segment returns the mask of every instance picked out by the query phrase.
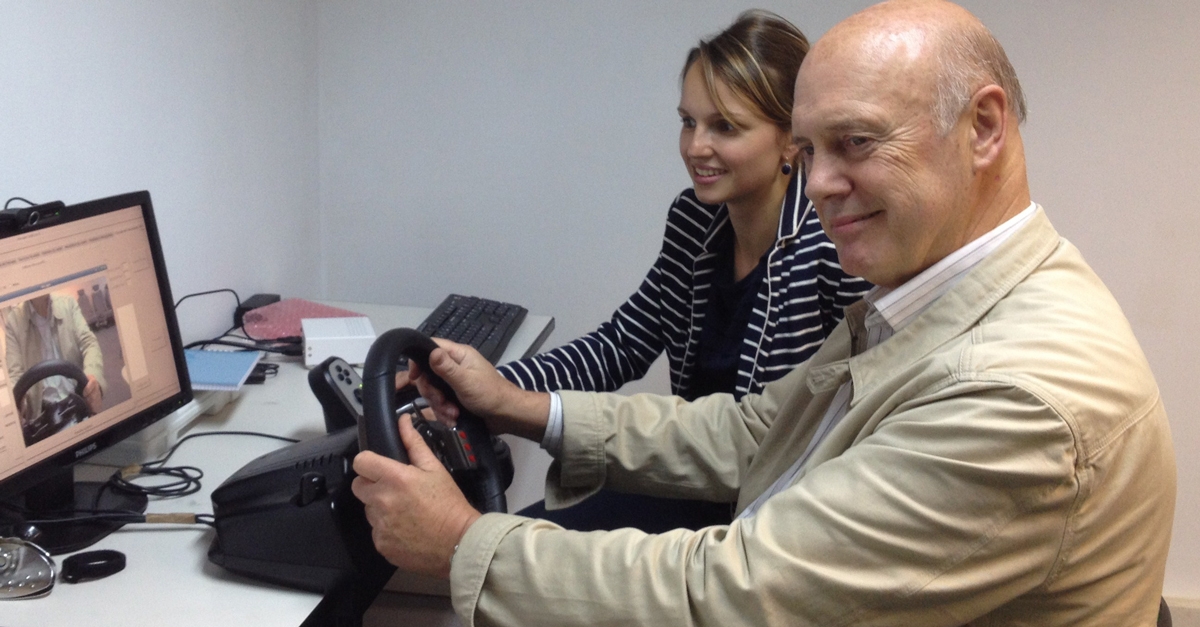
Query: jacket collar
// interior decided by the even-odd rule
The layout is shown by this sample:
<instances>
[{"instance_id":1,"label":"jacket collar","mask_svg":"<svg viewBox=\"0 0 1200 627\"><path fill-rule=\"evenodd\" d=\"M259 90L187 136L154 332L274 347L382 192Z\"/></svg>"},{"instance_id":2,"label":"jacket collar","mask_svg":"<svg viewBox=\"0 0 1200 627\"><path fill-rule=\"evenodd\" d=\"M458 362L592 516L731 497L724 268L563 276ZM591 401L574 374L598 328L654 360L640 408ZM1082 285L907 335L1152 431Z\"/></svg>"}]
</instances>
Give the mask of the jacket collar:
<instances>
[{"instance_id":1,"label":"jacket collar","mask_svg":"<svg viewBox=\"0 0 1200 627\"><path fill-rule=\"evenodd\" d=\"M805 211L811 203L801 191L801 177L797 175L792 178L787 189L777 229L776 248L787 239L795 237L799 234L803 221ZM727 206L723 202L715 211L713 220L707 231L703 241L704 254L712 254L711 245L717 234L729 224L729 218Z\"/></svg>"},{"instance_id":2,"label":"jacket collar","mask_svg":"<svg viewBox=\"0 0 1200 627\"><path fill-rule=\"evenodd\" d=\"M860 398L880 381L894 375L897 370L923 358L950 340L967 332L1016 286L1027 278L1061 244L1061 239L1039 205L1033 218L1018 232L982 261L955 286L932 303L929 308L889 339L864 352L866 334L865 323L867 305L861 300L845 310L844 326L846 339L830 350L841 350L843 358L811 369L807 384L814 392L831 389L850 377L854 379L855 398ZM820 363L814 354L813 365Z\"/></svg>"},{"instance_id":3,"label":"jacket collar","mask_svg":"<svg viewBox=\"0 0 1200 627\"><path fill-rule=\"evenodd\" d=\"M781 242L786 239L798 236L802 225L805 212L811 203L801 190L802 186L801 176L798 172L792 179L787 189L777 234L777 241Z\"/></svg>"}]
</instances>

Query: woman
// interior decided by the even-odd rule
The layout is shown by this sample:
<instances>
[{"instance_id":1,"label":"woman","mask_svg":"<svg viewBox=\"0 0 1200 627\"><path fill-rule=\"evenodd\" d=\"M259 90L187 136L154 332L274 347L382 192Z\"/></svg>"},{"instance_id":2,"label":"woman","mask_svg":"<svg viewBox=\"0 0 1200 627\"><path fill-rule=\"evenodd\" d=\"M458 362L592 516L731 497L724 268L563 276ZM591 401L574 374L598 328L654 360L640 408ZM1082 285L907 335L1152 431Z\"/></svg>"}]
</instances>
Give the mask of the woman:
<instances>
[{"instance_id":1,"label":"woman","mask_svg":"<svg viewBox=\"0 0 1200 627\"><path fill-rule=\"evenodd\" d=\"M840 320L843 308L859 298L871 285L843 273L801 186L790 126L795 76L809 45L803 34L782 17L755 9L740 15L730 27L690 50L682 74L680 152L694 185L679 195L670 209L661 254L638 290L598 330L555 349L499 367L504 376L525 389L610 391L643 376L660 353L667 351L673 393L689 400L712 393L754 394L810 357ZM635 526L649 532L730 522L730 505L647 497L604 491L575 507L547 512L541 503L521 512L582 530Z\"/></svg>"}]
</instances>

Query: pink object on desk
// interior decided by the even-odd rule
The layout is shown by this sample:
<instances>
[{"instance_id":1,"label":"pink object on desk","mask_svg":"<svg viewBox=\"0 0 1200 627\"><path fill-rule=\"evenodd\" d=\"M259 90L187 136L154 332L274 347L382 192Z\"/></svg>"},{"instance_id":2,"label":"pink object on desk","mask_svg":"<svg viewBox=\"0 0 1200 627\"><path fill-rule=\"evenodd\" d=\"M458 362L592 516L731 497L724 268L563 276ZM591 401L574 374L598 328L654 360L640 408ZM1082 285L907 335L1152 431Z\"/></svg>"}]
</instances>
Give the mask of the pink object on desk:
<instances>
[{"instance_id":1,"label":"pink object on desk","mask_svg":"<svg viewBox=\"0 0 1200 627\"><path fill-rule=\"evenodd\" d=\"M271 340L287 337L302 337L301 320L307 318L331 318L364 317L363 314L302 299L290 298L251 310L244 315L243 320L246 333L250 338Z\"/></svg>"}]
</instances>

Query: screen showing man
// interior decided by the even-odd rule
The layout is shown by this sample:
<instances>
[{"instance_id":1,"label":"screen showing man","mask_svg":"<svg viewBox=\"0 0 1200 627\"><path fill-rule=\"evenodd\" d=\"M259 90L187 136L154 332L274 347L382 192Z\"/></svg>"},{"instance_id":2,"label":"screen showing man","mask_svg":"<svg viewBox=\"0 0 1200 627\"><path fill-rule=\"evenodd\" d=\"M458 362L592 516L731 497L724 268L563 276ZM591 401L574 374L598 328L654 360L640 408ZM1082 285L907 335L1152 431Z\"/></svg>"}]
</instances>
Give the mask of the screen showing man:
<instances>
[{"instance_id":1,"label":"screen showing man","mask_svg":"<svg viewBox=\"0 0 1200 627\"><path fill-rule=\"evenodd\" d=\"M64 285L52 292L41 294L3 308L0 313L4 321L5 353L8 377L13 383L14 401L18 409L25 445L29 446L130 398L130 389L124 379L120 340L109 301L107 281L102 275Z\"/></svg>"},{"instance_id":2,"label":"screen showing man","mask_svg":"<svg viewBox=\"0 0 1200 627\"><path fill-rule=\"evenodd\" d=\"M135 206L5 238L0 251L0 316L3 320L3 378L0 388L0 477L80 442L179 391L180 385L173 361L165 313L142 210Z\"/></svg>"}]
</instances>

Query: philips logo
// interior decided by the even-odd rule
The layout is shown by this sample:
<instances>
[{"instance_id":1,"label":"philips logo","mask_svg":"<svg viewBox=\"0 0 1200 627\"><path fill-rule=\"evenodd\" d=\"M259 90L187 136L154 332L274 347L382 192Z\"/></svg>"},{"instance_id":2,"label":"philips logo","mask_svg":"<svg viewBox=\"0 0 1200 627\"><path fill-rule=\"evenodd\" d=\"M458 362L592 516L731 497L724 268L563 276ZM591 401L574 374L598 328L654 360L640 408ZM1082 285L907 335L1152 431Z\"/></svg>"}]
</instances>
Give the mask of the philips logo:
<instances>
[{"instance_id":1,"label":"philips logo","mask_svg":"<svg viewBox=\"0 0 1200 627\"><path fill-rule=\"evenodd\" d=\"M78 459L94 451L98 448L97 444L93 442L87 446L80 449L76 451L74 455L75 459Z\"/></svg>"}]
</instances>

